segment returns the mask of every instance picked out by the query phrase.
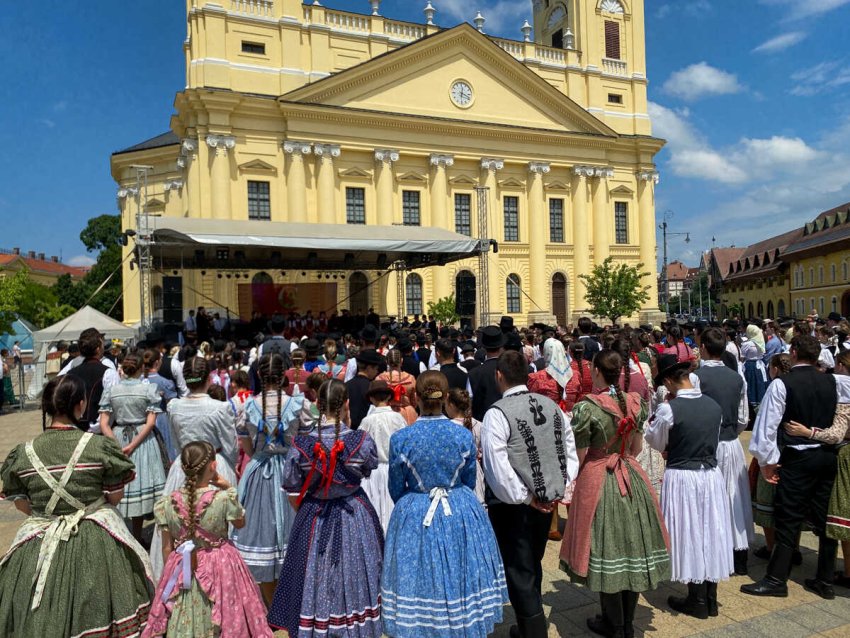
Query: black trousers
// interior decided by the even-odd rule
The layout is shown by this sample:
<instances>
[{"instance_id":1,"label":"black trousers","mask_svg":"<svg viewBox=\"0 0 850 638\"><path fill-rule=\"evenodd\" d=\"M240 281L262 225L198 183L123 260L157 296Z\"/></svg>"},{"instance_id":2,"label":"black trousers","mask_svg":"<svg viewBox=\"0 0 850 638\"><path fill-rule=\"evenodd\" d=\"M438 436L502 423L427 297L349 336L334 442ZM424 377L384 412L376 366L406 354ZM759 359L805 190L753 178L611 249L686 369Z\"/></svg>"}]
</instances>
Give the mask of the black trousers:
<instances>
[{"instance_id":1,"label":"black trousers","mask_svg":"<svg viewBox=\"0 0 850 638\"><path fill-rule=\"evenodd\" d=\"M807 520L811 522L816 535L824 537L828 506L837 471L837 456L835 448L827 446L812 449L798 450L788 447L782 451L780 459L780 478L777 488L774 505L774 521L776 542L790 548L795 548L802 525Z\"/></svg>"},{"instance_id":2,"label":"black trousers","mask_svg":"<svg viewBox=\"0 0 850 638\"><path fill-rule=\"evenodd\" d=\"M527 505L511 505L500 503L489 506L488 512L497 540L504 565L509 598L517 617L530 618L543 612L542 593L542 560L545 553L551 518L551 514L543 513Z\"/></svg>"}]
</instances>

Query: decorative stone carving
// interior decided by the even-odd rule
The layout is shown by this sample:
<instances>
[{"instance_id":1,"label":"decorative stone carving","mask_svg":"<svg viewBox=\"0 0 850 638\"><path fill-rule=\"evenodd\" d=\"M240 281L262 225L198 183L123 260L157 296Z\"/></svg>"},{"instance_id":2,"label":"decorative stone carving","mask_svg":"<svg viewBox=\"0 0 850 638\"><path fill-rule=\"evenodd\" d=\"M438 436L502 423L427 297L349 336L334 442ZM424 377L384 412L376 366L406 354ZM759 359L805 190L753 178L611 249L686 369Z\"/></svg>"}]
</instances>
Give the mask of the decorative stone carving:
<instances>
[{"instance_id":1,"label":"decorative stone carving","mask_svg":"<svg viewBox=\"0 0 850 638\"><path fill-rule=\"evenodd\" d=\"M313 144L313 152L317 157L330 159L339 157L341 154L341 148L339 145L327 144Z\"/></svg>"},{"instance_id":2,"label":"decorative stone carving","mask_svg":"<svg viewBox=\"0 0 850 638\"><path fill-rule=\"evenodd\" d=\"M529 172L533 174L543 175L549 173L551 169L550 164L545 162L529 162L528 167Z\"/></svg>"},{"instance_id":3,"label":"decorative stone carving","mask_svg":"<svg viewBox=\"0 0 850 638\"><path fill-rule=\"evenodd\" d=\"M226 156L228 151L234 149L236 144L235 136L215 135L211 134L206 137L206 142L208 146L214 149L217 156L219 155Z\"/></svg>"},{"instance_id":4,"label":"decorative stone carving","mask_svg":"<svg viewBox=\"0 0 850 638\"><path fill-rule=\"evenodd\" d=\"M375 158L376 162L383 163L390 163L397 162L400 156L399 151L391 149L376 149L374 153Z\"/></svg>"},{"instance_id":5,"label":"decorative stone carving","mask_svg":"<svg viewBox=\"0 0 850 638\"><path fill-rule=\"evenodd\" d=\"M446 168L453 166L454 162L454 155L438 154L431 154L430 159L430 163L432 166Z\"/></svg>"},{"instance_id":6,"label":"decorative stone carving","mask_svg":"<svg viewBox=\"0 0 850 638\"><path fill-rule=\"evenodd\" d=\"M651 181L655 184L658 184L660 180L660 173L656 171L642 171L637 173L638 180L643 181Z\"/></svg>"},{"instance_id":7,"label":"decorative stone carving","mask_svg":"<svg viewBox=\"0 0 850 638\"><path fill-rule=\"evenodd\" d=\"M290 140L285 140L282 145L283 149L286 154L290 154L294 156L303 156L310 155L313 150L313 145L309 142Z\"/></svg>"},{"instance_id":8,"label":"decorative stone carving","mask_svg":"<svg viewBox=\"0 0 850 638\"><path fill-rule=\"evenodd\" d=\"M481 166L482 170L486 170L492 172L496 172L504 168L504 159L488 158L481 158Z\"/></svg>"},{"instance_id":9,"label":"decorative stone carving","mask_svg":"<svg viewBox=\"0 0 850 638\"><path fill-rule=\"evenodd\" d=\"M600 7L601 11L610 13L615 14L623 14L624 10L622 4L617 0L602 0Z\"/></svg>"},{"instance_id":10,"label":"decorative stone carving","mask_svg":"<svg viewBox=\"0 0 850 638\"><path fill-rule=\"evenodd\" d=\"M163 188L165 192L172 190L176 190L178 191L182 189L185 183L181 180L174 180L172 181L168 181L163 184Z\"/></svg>"}]
</instances>

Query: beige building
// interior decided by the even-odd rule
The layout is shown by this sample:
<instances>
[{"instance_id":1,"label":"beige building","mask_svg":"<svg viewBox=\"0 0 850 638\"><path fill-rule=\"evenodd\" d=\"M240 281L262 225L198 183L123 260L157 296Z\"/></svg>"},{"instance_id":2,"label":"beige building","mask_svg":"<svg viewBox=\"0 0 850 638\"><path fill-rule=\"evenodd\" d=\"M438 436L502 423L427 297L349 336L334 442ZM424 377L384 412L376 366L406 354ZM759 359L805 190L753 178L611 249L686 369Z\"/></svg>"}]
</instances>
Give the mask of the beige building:
<instances>
[{"instance_id":1,"label":"beige building","mask_svg":"<svg viewBox=\"0 0 850 638\"><path fill-rule=\"evenodd\" d=\"M499 250L487 253L490 315L512 314L519 324L540 320L567 322L586 310L583 282L577 277L610 256L619 261L645 264L651 301L640 315L648 321L657 315L655 188L658 178L653 159L664 142L652 137L647 107L643 0L535 0L532 26L517 24L518 40L489 37L482 21L441 30L430 7L424 25L395 21L381 15L379 1L373 14L347 12L291 0L187 0L186 88L177 94L170 132L112 155L112 173L118 184L123 228L133 230L141 206L162 226L175 217L229 223L235 236L245 221L329 224L345 230L345 225L434 227L497 241ZM277 302L284 309L374 308L384 315L426 312L428 302L454 293L462 315L477 319L476 303L481 289L477 258L391 275L357 269L356 259L347 273L262 269L228 263L214 269L192 266L208 259L214 247L186 252L184 267L155 272L150 302L163 319L177 321L190 306L226 308L245 319ZM139 295L124 294L126 322L140 319ZM128 262L123 277L129 291L138 285ZM146 185L136 182L138 165L150 166ZM486 206L487 228L479 228L478 205ZM255 286L271 287L272 295L257 295Z\"/></svg>"}]
</instances>

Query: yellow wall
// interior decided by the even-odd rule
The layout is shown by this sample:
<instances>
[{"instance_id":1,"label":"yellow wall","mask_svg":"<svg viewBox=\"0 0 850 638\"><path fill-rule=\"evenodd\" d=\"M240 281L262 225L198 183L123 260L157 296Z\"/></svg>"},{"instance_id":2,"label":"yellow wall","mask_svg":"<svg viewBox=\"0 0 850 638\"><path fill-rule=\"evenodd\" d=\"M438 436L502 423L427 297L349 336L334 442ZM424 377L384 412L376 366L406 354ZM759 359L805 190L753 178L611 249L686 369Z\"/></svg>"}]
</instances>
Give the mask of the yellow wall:
<instances>
[{"instance_id":1,"label":"yellow wall","mask_svg":"<svg viewBox=\"0 0 850 638\"><path fill-rule=\"evenodd\" d=\"M477 229L476 197L472 197L472 236L488 235L500 242L499 254L490 254L490 311L497 317L506 311L505 279L515 273L537 307L523 294L517 323L552 319L551 281L556 272L566 276L569 319L586 310L579 275L610 255L621 261L645 263L651 300L640 316L657 314L654 156L664 142L644 136L650 132L648 117L610 117L596 110L603 87L623 91L626 112L646 113L642 2L628 2L628 14L615 17L629 27L623 47L630 75L627 80L590 67L601 67L601 12L585 10L576 31L587 50L552 50L561 62L540 63L542 48L532 42L497 41L501 50L468 26L451 30L314 85L307 84L437 30L432 27L397 24L383 18L336 12L287 0L244 5L261 8L261 15L214 7L204 0L188 0L187 89L176 96L172 129L183 141L182 145L112 156L113 175L121 188L135 185L134 164L152 164L148 196L156 201L153 211L163 215L248 220L247 181L270 182L271 221L307 221L344 224L346 186L365 188L367 224L400 224L403 190L420 191L421 224L454 228L454 194L472 193L477 185L490 187L490 229ZM235 281L188 271L184 274L184 306L239 307ZM422 272L424 303L454 293L455 274L463 270L477 271L477 259ZM398 312L394 274L371 289L370 301L382 313ZM502 201L506 195L519 198L519 242L504 242ZM549 202L553 198L564 199L564 243L549 242ZM448 91L458 78L472 84L475 100L467 109L456 106ZM628 243L615 244L614 203L628 204ZM243 60L241 40L266 43L266 59ZM123 228L135 228L136 200L130 196L121 201ZM138 295L126 294L125 322L139 320ZM125 288L135 291L137 272L124 268ZM292 273L269 272L277 283L291 283ZM183 186L165 191L163 184L176 182ZM515 62L522 55L532 73ZM348 295L347 286L340 285L339 299Z\"/></svg>"},{"instance_id":2,"label":"yellow wall","mask_svg":"<svg viewBox=\"0 0 850 638\"><path fill-rule=\"evenodd\" d=\"M743 317L748 318L752 317L776 319L779 315L786 316L790 315L793 311L790 301L789 277L787 273L759 280L743 282L727 281L721 294L721 316L729 316L728 308L734 306L743 307ZM752 313L749 311L752 304Z\"/></svg>"},{"instance_id":3,"label":"yellow wall","mask_svg":"<svg viewBox=\"0 0 850 638\"><path fill-rule=\"evenodd\" d=\"M801 317L814 311L823 317L834 311L842 315L842 299L845 294L850 294L850 249L835 251L822 256L811 257L792 262L790 269L792 309Z\"/></svg>"}]
</instances>

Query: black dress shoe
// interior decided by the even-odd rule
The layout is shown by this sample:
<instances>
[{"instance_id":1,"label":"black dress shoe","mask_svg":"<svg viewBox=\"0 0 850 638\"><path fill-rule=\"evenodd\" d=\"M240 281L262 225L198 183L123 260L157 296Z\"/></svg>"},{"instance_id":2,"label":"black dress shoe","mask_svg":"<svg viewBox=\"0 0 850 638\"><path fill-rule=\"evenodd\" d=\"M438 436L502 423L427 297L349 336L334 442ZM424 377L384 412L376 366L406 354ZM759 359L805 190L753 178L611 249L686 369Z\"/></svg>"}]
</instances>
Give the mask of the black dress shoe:
<instances>
[{"instance_id":1,"label":"black dress shoe","mask_svg":"<svg viewBox=\"0 0 850 638\"><path fill-rule=\"evenodd\" d=\"M707 619L709 615L707 601L707 584L703 582L696 584L688 584L689 595L685 598L672 596L668 597L668 605L674 610L680 613L694 617L698 619Z\"/></svg>"},{"instance_id":2,"label":"black dress shoe","mask_svg":"<svg viewBox=\"0 0 850 638\"><path fill-rule=\"evenodd\" d=\"M516 625L512 625L509 630L509 634L510 638L521 638L521 637L518 626Z\"/></svg>"},{"instance_id":3,"label":"black dress shoe","mask_svg":"<svg viewBox=\"0 0 850 638\"><path fill-rule=\"evenodd\" d=\"M770 597L779 597L784 598L788 596L787 583L771 576L765 576L761 581L747 585L742 585L739 590L743 593L755 596Z\"/></svg>"},{"instance_id":4,"label":"black dress shoe","mask_svg":"<svg viewBox=\"0 0 850 638\"><path fill-rule=\"evenodd\" d=\"M588 618L586 622L591 632L606 638L625 638L624 629L621 627L616 628L611 626L609 622L598 613L594 618ZM633 637L633 629L631 634Z\"/></svg>"},{"instance_id":5,"label":"black dress shoe","mask_svg":"<svg viewBox=\"0 0 850 638\"><path fill-rule=\"evenodd\" d=\"M818 579L805 579L804 584L806 589L815 593L825 600L833 600L835 596L834 590L832 584L823 581Z\"/></svg>"}]
</instances>

